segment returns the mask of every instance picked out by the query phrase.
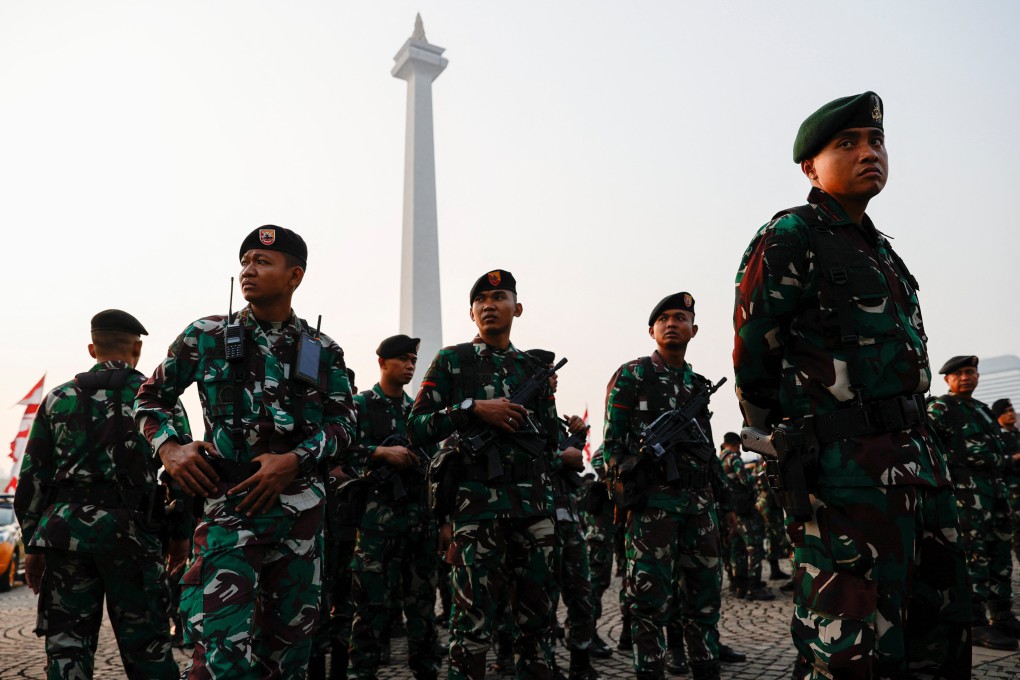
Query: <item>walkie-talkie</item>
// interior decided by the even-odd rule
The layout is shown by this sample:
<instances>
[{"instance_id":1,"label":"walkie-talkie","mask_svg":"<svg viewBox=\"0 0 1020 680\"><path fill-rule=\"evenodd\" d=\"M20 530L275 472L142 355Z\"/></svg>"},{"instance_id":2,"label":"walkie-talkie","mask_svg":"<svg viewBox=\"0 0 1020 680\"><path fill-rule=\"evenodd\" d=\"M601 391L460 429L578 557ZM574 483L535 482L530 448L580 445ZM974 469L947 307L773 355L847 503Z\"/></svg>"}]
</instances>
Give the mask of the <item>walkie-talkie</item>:
<instances>
[{"instance_id":1,"label":"walkie-talkie","mask_svg":"<svg viewBox=\"0 0 1020 680\"><path fill-rule=\"evenodd\" d=\"M230 291L226 330L224 340L225 353L227 361L239 361L244 359L244 330L240 323L233 318L232 305L232 301L234 278L231 276L230 285Z\"/></svg>"},{"instance_id":2,"label":"walkie-talkie","mask_svg":"<svg viewBox=\"0 0 1020 680\"><path fill-rule=\"evenodd\" d=\"M322 318L320 314L314 336L302 332L299 341L298 358L294 373L297 378L314 387L318 385L321 353L321 340L320 331Z\"/></svg>"}]
</instances>

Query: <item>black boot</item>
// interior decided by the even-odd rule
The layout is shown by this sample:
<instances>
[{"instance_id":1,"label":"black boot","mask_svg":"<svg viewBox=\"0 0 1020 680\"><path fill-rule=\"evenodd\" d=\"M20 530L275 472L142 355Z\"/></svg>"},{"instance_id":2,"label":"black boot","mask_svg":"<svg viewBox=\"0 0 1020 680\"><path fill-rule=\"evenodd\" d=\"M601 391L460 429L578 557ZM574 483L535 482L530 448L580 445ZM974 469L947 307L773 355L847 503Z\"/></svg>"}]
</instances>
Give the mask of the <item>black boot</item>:
<instances>
[{"instance_id":1,"label":"black boot","mask_svg":"<svg viewBox=\"0 0 1020 680\"><path fill-rule=\"evenodd\" d=\"M692 676L693 680L720 680L720 665L718 661L714 660L705 662L696 662L691 664Z\"/></svg>"},{"instance_id":2,"label":"black boot","mask_svg":"<svg viewBox=\"0 0 1020 680\"><path fill-rule=\"evenodd\" d=\"M746 600L757 601L770 601L775 599L775 594L769 589L762 584L757 587L749 591L746 596Z\"/></svg>"},{"instance_id":3,"label":"black boot","mask_svg":"<svg viewBox=\"0 0 1020 680\"><path fill-rule=\"evenodd\" d=\"M613 654L612 650L606 642L596 633L595 634L589 647L589 649L591 656L597 658L610 658Z\"/></svg>"},{"instance_id":4,"label":"black boot","mask_svg":"<svg viewBox=\"0 0 1020 680\"><path fill-rule=\"evenodd\" d=\"M999 631L991 625L985 624L983 625L975 625L972 630L972 644L975 646L980 646L992 649L1012 651L1018 649L1018 644L1017 639Z\"/></svg>"},{"instance_id":5,"label":"black boot","mask_svg":"<svg viewBox=\"0 0 1020 680\"><path fill-rule=\"evenodd\" d=\"M347 680L347 670L349 658L349 652L347 644L332 642L331 647L330 672L329 680Z\"/></svg>"},{"instance_id":6,"label":"black boot","mask_svg":"<svg viewBox=\"0 0 1020 680\"><path fill-rule=\"evenodd\" d=\"M501 675L513 675L515 672L512 645L512 637L510 631L505 628L501 628L496 631L495 650L496 660L489 666L493 671Z\"/></svg>"},{"instance_id":7,"label":"black boot","mask_svg":"<svg viewBox=\"0 0 1020 680\"><path fill-rule=\"evenodd\" d=\"M600 680L600 676L591 665L589 650L570 650L569 680Z\"/></svg>"},{"instance_id":8,"label":"black boot","mask_svg":"<svg viewBox=\"0 0 1020 680\"><path fill-rule=\"evenodd\" d=\"M307 680L326 680L326 671L325 656L320 654L316 654L310 657L307 669Z\"/></svg>"},{"instance_id":9,"label":"black boot","mask_svg":"<svg viewBox=\"0 0 1020 680\"><path fill-rule=\"evenodd\" d=\"M791 680L805 680L805 679L811 671L811 665L803 655L799 654L794 664L791 675Z\"/></svg>"},{"instance_id":10,"label":"black boot","mask_svg":"<svg viewBox=\"0 0 1020 680\"><path fill-rule=\"evenodd\" d=\"M633 642L631 628L631 612L628 610L623 613L621 620L621 631L618 642L617 649L621 651L631 652L633 647Z\"/></svg>"},{"instance_id":11,"label":"black boot","mask_svg":"<svg viewBox=\"0 0 1020 680\"><path fill-rule=\"evenodd\" d=\"M992 600L987 603L988 615L992 627L999 632L1013 638L1020 638L1020 621L1013 615L1011 601L1007 599L1003 600Z\"/></svg>"},{"instance_id":12,"label":"black boot","mask_svg":"<svg viewBox=\"0 0 1020 680\"><path fill-rule=\"evenodd\" d=\"M690 671L690 667L687 660L683 646L669 649L666 654L665 661L665 665L666 671L672 675L687 675Z\"/></svg>"},{"instance_id":13,"label":"black boot","mask_svg":"<svg viewBox=\"0 0 1020 680\"><path fill-rule=\"evenodd\" d=\"M769 580L785 580L790 578L790 574L783 572L780 567L778 558L773 558L769 561L770 571Z\"/></svg>"},{"instance_id":14,"label":"black boot","mask_svg":"<svg viewBox=\"0 0 1020 680\"><path fill-rule=\"evenodd\" d=\"M720 644L719 658L722 663L741 663L747 660L746 654L738 652L732 648L724 644Z\"/></svg>"}]
</instances>

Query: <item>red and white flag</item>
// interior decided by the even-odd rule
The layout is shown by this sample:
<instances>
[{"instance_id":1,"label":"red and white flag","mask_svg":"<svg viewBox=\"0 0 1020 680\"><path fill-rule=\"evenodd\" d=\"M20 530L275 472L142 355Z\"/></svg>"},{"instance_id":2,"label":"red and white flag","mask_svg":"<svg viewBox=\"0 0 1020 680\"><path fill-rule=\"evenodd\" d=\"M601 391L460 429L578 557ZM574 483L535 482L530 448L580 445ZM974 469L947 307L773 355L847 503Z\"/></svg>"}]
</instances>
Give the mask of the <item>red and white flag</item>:
<instances>
[{"instance_id":1,"label":"red and white flag","mask_svg":"<svg viewBox=\"0 0 1020 680\"><path fill-rule=\"evenodd\" d=\"M27 444L29 433L43 398L43 387L45 378L45 374L30 391L18 404L26 406L16 437L11 443L9 456L13 462L10 481L4 490L5 493L12 493L16 488L22 460Z\"/></svg>"},{"instance_id":2,"label":"red and white flag","mask_svg":"<svg viewBox=\"0 0 1020 680\"><path fill-rule=\"evenodd\" d=\"M591 434L589 429L583 452L585 461L590 463L592 458L591 439ZM585 426L589 426L589 422L588 407L586 406L583 418L583 422Z\"/></svg>"}]
</instances>

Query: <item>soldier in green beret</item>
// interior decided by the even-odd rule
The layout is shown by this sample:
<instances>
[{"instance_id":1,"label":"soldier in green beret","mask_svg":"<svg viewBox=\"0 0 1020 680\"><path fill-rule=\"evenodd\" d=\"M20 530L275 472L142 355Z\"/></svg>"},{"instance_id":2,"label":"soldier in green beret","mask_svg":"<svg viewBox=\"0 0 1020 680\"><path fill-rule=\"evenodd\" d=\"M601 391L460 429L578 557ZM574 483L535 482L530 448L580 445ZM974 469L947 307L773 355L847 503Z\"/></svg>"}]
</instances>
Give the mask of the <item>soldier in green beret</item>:
<instances>
[{"instance_id":1,"label":"soldier in green beret","mask_svg":"<svg viewBox=\"0 0 1020 680\"><path fill-rule=\"evenodd\" d=\"M886 185L889 168L882 99L874 92L866 92L828 102L804 121L793 145L793 158L811 184L807 205L782 211L756 233L745 252L736 277L734 368L737 394L746 424L770 432L782 424L791 437L772 441L790 445L782 470L787 488L787 531L795 547L796 563L792 633L797 649L813 666L811 677L903 677L920 673L955 679L970 677L970 598L956 506L944 455L928 431L923 395L929 390L931 373L915 278L865 211Z\"/></svg>"}]
</instances>

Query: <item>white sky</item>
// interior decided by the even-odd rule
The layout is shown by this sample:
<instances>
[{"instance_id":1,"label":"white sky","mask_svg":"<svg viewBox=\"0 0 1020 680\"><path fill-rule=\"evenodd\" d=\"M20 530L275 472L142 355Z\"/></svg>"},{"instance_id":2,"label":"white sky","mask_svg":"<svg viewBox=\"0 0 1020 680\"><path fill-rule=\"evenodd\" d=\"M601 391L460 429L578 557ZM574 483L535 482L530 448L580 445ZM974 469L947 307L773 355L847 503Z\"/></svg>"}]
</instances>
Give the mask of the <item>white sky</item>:
<instances>
[{"instance_id":1,"label":"white sky","mask_svg":"<svg viewBox=\"0 0 1020 680\"><path fill-rule=\"evenodd\" d=\"M695 369L714 379L731 375L733 277L741 255L756 229L777 210L804 202L808 184L790 158L793 137L802 119L831 98L873 89L884 98L892 178L869 211L921 281L921 298L935 367L953 354L1018 354L1016 197L1020 151L1014 118L1020 107L1020 5L1013 2L727 2L457 2L0 2L0 221L4 232L3 313L11 324L0 347L0 467L21 415L18 401L45 371L48 389L88 368L88 320L98 310L116 306L134 313L150 330L139 369L150 373L176 335L195 317L224 312L240 239L255 226L273 222L301 232L311 247L308 273L294 308L340 341L363 389L377 378L373 351L379 340L398 331L400 237L406 84L388 73L420 10L430 42L445 47L450 64L435 84L435 136L445 343L473 337L466 296L475 277L498 266L514 272L525 311L512 336L519 348L545 347L571 359L560 377L560 412L591 410L598 431L606 382L618 364L652 350L645 319L657 299L681 289L695 294L700 332L688 351ZM713 401L717 434L738 427L739 417L730 384ZM201 431L197 398L186 399L195 429Z\"/></svg>"}]
</instances>

